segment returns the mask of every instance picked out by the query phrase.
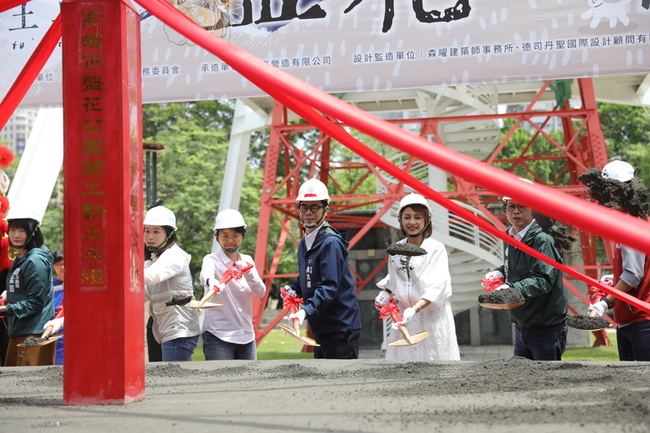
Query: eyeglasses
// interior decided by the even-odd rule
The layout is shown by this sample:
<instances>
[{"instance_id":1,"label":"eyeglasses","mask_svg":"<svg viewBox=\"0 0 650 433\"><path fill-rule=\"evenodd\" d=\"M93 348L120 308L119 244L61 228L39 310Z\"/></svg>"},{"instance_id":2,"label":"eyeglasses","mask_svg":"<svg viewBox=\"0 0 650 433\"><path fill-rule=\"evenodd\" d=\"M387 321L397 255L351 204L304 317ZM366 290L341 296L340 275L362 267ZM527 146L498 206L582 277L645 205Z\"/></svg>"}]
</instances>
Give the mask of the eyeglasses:
<instances>
[{"instance_id":1,"label":"eyeglasses","mask_svg":"<svg viewBox=\"0 0 650 433\"><path fill-rule=\"evenodd\" d=\"M301 213L306 213L308 210L315 214L316 213L321 209L327 207L323 205L312 205L308 206L308 205L303 204L298 207L298 208Z\"/></svg>"},{"instance_id":2,"label":"eyeglasses","mask_svg":"<svg viewBox=\"0 0 650 433\"><path fill-rule=\"evenodd\" d=\"M218 238L223 241L227 241L231 240L236 241L240 241L243 239L243 235L241 234L237 234L230 236L227 235L223 233L219 233Z\"/></svg>"},{"instance_id":3,"label":"eyeglasses","mask_svg":"<svg viewBox=\"0 0 650 433\"><path fill-rule=\"evenodd\" d=\"M523 212L527 210L527 206L520 205L516 204L508 203L510 204L504 205L504 209L509 212L513 212L516 209L520 211L518 212Z\"/></svg>"}]
</instances>

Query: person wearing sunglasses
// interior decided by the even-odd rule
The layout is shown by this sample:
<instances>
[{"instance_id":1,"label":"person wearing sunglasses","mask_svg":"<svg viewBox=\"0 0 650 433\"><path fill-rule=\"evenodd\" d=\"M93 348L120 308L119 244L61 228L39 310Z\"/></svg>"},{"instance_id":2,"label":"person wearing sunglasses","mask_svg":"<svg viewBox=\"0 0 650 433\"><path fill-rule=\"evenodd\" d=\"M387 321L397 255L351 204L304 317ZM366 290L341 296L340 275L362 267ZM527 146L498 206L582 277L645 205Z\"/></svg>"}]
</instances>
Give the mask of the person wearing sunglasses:
<instances>
[{"instance_id":1,"label":"person wearing sunglasses","mask_svg":"<svg viewBox=\"0 0 650 433\"><path fill-rule=\"evenodd\" d=\"M288 316L290 326L296 318L301 325L306 318L319 346L314 347L314 358L343 359L358 359L361 324L360 311L353 278L348 262L348 243L344 234L331 227L325 220L327 215L330 198L326 185L317 179L309 179L300 187L297 199L298 216L303 226L304 234L299 244L298 257L299 276L289 285L284 287L289 296L303 298L303 308Z\"/></svg>"},{"instance_id":2,"label":"person wearing sunglasses","mask_svg":"<svg viewBox=\"0 0 650 433\"><path fill-rule=\"evenodd\" d=\"M515 326L515 336L514 355L534 360L560 360L566 348L567 329L565 324L568 308L568 301L564 290L561 271L554 267L524 252L509 243L506 247L504 265L485 275L486 279L502 278L505 282L497 290L511 287L519 290L524 294L525 304L509 310L511 319ZM563 251L552 235L543 230L533 216L533 209L515 202L509 197L503 197L503 209L507 219L511 226L506 232L511 236L559 263L563 262ZM533 183L527 179L519 178L528 183Z\"/></svg>"}]
</instances>

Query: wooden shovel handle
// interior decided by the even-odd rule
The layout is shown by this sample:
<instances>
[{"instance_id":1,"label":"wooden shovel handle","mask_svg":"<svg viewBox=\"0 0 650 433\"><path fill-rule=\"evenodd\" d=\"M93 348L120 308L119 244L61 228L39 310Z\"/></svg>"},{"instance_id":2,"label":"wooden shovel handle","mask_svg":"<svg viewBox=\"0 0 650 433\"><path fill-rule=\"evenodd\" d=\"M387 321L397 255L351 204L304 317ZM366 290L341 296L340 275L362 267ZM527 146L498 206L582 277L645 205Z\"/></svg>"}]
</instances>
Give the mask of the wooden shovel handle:
<instances>
[{"instance_id":1,"label":"wooden shovel handle","mask_svg":"<svg viewBox=\"0 0 650 433\"><path fill-rule=\"evenodd\" d=\"M53 327L54 326L48 326L45 330L41 336L41 339L47 339L52 335Z\"/></svg>"}]
</instances>

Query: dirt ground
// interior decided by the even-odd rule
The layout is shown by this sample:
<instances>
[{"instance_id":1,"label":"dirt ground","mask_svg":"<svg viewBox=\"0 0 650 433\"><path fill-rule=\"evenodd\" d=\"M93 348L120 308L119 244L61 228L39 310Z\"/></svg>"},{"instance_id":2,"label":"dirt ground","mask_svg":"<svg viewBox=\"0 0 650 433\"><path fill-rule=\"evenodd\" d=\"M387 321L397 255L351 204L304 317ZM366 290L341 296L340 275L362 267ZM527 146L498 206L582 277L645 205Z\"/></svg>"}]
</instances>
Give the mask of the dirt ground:
<instances>
[{"instance_id":1,"label":"dirt ground","mask_svg":"<svg viewBox=\"0 0 650 433\"><path fill-rule=\"evenodd\" d=\"M511 358L485 361L431 362L386 361L378 359L346 361L328 360L228 361L147 364L146 399L123 406L62 406L62 367L0 367L0 431L123 432L211 431L246 432L496 432L550 432L573 431L606 432L650 432L650 363L616 362L542 362Z\"/></svg>"}]
</instances>

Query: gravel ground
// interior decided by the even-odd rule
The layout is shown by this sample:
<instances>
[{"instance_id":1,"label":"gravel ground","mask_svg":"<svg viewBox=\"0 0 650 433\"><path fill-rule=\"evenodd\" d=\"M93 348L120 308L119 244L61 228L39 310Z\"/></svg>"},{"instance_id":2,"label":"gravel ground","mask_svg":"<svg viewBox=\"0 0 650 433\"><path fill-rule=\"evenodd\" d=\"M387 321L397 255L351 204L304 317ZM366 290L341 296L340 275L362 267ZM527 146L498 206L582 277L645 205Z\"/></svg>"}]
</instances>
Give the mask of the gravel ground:
<instances>
[{"instance_id":1,"label":"gravel ground","mask_svg":"<svg viewBox=\"0 0 650 433\"><path fill-rule=\"evenodd\" d=\"M542 362L513 358L490 361L420 362L373 360L338 361L334 360L233 361L147 364L146 399L123 406L62 406L62 367L0 367L0 431L28 431L54 429L69 432L215 431L242 432L505 432L552 432L565 431L614 432L648 432L650 421L650 364L630 362Z\"/></svg>"}]
</instances>

